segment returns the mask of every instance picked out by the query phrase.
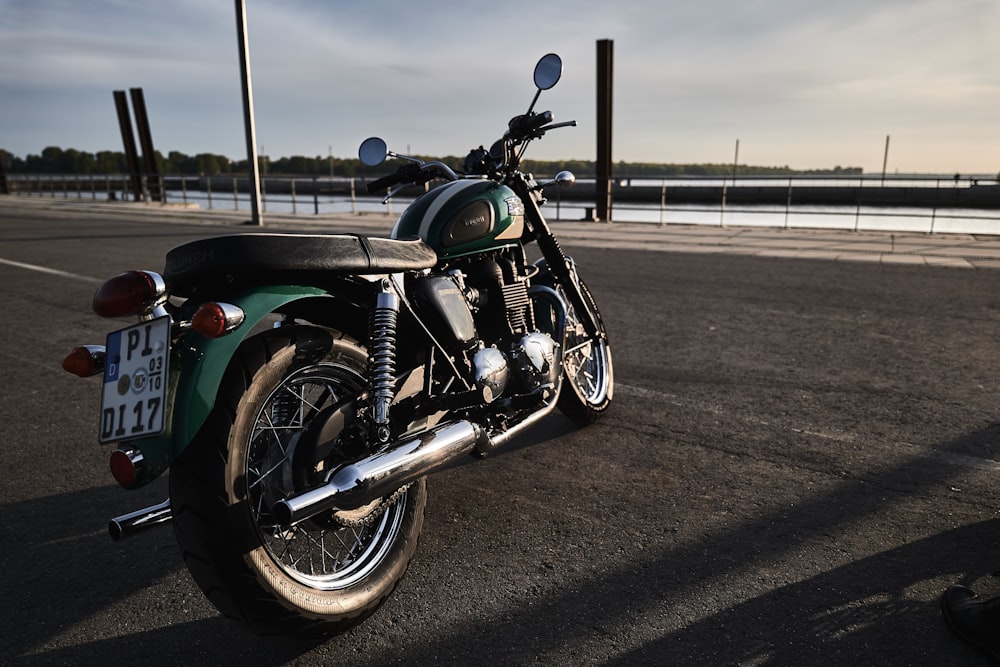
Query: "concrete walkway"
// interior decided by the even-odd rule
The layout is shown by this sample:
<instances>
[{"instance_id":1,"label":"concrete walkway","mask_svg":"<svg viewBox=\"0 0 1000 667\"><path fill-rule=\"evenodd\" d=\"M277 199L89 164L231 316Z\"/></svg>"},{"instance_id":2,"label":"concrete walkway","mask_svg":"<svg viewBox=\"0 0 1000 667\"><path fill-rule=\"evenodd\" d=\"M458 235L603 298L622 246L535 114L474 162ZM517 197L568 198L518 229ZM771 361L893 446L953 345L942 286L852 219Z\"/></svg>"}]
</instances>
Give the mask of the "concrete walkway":
<instances>
[{"instance_id":1,"label":"concrete walkway","mask_svg":"<svg viewBox=\"0 0 1000 667\"><path fill-rule=\"evenodd\" d=\"M692 253L732 253L756 256L937 266L943 267L1000 269L1000 235L938 234L758 227L724 227L701 225L660 225L653 223L614 223L554 222L553 227L563 245ZM3 218L16 217L18 210L75 210L115 216L139 216L195 224L240 225L240 231L256 231L249 223L250 211L207 210L193 206L94 201L71 199L4 196L0 198L0 225ZM312 214L263 213L264 231L358 232L374 235L388 235L400 210L397 206L391 214Z\"/></svg>"},{"instance_id":2,"label":"concrete walkway","mask_svg":"<svg viewBox=\"0 0 1000 667\"><path fill-rule=\"evenodd\" d=\"M978 236L966 234L927 234L907 232L857 232L841 230L789 229L761 227L718 227L678 225L660 226L629 223L558 223L555 229L566 245L581 245L694 253L732 253L771 257L924 265L966 268L1000 268L1000 236Z\"/></svg>"}]
</instances>

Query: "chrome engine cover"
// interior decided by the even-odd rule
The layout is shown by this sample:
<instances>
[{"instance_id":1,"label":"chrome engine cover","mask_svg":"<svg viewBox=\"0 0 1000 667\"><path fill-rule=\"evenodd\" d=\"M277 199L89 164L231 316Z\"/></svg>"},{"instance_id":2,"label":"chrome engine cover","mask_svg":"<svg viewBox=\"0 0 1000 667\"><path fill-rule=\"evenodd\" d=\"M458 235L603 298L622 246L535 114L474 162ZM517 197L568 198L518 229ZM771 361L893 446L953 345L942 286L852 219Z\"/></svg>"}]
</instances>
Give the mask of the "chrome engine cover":
<instances>
[{"instance_id":1,"label":"chrome engine cover","mask_svg":"<svg viewBox=\"0 0 1000 667\"><path fill-rule=\"evenodd\" d=\"M561 358L559 354L559 345L547 334L536 332L525 334L512 348L511 354L514 364L515 370L521 380L529 390L533 391L546 386L553 387L557 385L561 371Z\"/></svg>"},{"instance_id":2,"label":"chrome engine cover","mask_svg":"<svg viewBox=\"0 0 1000 667\"><path fill-rule=\"evenodd\" d=\"M483 393L484 400L489 403L504 393L509 377L509 373L507 359L504 354L494 347L480 349L473 357L473 363L477 385Z\"/></svg>"}]
</instances>

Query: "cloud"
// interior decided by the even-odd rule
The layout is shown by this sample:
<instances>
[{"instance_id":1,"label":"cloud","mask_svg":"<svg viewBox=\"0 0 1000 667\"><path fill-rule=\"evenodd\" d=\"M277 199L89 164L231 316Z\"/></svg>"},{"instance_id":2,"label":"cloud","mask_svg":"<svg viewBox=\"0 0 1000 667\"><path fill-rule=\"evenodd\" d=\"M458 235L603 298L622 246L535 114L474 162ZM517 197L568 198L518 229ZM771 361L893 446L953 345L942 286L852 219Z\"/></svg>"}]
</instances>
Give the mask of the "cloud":
<instances>
[{"instance_id":1,"label":"cloud","mask_svg":"<svg viewBox=\"0 0 1000 667\"><path fill-rule=\"evenodd\" d=\"M531 150L537 158L588 158L594 153L595 40L615 40L615 158L623 161L718 161L728 159L736 138L748 160L805 167L829 166L829 161L881 168L881 144L890 133L902 170L954 169L993 171L997 142L992 112L1000 103L1000 87L991 69L1000 58L1000 5L992 0L848 0L832 3L774 0L635 1L613 5L603 1L400 4L394 0L373 0L363 3L320 3L303 0L247 0L258 138L273 155L351 154L363 137L380 133L394 146L428 154L454 154L497 138L511 115L524 111L533 92L529 78L536 58L551 50L565 59L564 79L539 102L562 120L577 118L581 127L552 134ZM144 87L157 145L166 150L241 154L242 134L235 19L232 4L203 2L0 0L0 111L10 129L0 140L18 155L54 143L94 151L119 145L109 91L132 86Z\"/></svg>"}]
</instances>

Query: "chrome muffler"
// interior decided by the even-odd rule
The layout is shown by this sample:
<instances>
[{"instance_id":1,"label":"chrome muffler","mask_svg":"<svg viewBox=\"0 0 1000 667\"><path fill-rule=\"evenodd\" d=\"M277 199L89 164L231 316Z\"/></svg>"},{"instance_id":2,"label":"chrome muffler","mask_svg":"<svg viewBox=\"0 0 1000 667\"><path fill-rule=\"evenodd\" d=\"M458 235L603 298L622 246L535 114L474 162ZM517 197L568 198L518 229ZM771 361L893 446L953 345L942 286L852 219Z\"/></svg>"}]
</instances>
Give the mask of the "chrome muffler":
<instances>
[{"instance_id":1,"label":"chrome muffler","mask_svg":"<svg viewBox=\"0 0 1000 667\"><path fill-rule=\"evenodd\" d=\"M481 427L466 420L460 420L432 428L385 450L337 470L326 484L301 494L278 501L273 508L275 519L279 525L291 525L327 510L356 508L394 491L402 486L438 469L467 454L477 447L489 447L489 439Z\"/></svg>"},{"instance_id":2,"label":"chrome muffler","mask_svg":"<svg viewBox=\"0 0 1000 667\"><path fill-rule=\"evenodd\" d=\"M117 541L135 534L144 530L161 524L171 520L172 516L169 498L161 503L124 515L111 519L109 523L109 533L113 541Z\"/></svg>"},{"instance_id":3,"label":"chrome muffler","mask_svg":"<svg viewBox=\"0 0 1000 667\"><path fill-rule=\"evenodd\" d=\"M326 484L296 496L292 496L279 501L272 507L275 520L280 525L292 525L324 511L356 508L382 497L477 450L484 454L508 442L518 434L551 412L556 404L558 390L547 404L511 428L496 434L488 434L478 425L466 420L451 422L429 429L383 451L337 470Z\"/></svg>"}]
</instances>

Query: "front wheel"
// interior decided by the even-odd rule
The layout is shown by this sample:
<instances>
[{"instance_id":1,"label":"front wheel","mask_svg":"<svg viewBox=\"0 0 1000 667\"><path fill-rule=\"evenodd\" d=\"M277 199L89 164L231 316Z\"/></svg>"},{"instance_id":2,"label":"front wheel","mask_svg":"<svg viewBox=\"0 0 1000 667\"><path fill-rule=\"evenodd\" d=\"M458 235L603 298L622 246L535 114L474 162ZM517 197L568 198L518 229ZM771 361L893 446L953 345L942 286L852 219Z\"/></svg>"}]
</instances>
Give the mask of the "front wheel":
<instances>
[{"instance_id":1,"label":"front wheel","mask_svg":"<svg viewBox=\"0 0 1000 667\"><path fill-rule=\"evenodd\" d=\"M274 502L300 490L315 470L303 469L302 460L315 460L296 452L297 437L322 410L357 398L365 389L366 353L357 343L316 328L290 327L252 338L242 345L225 376L209 420L171 469L170 490L176 536L189 569L197 584L223 614L247 624L255 633L320 637L344 631L368 617L385 601L402 577L413 554L422 523L427 491L423 479L357 510L327 512L292 526L282 526L273 517ZM337 460L337 450L325 460Z\"/></svg>"},{"instance_id":2,"label":"front wheel","mask_svg":"<svg viewBox=\"0 0 1000 667\"><path fill-rule=\"evenodd\" d=\"M578 423L586 425L594 422L606 412L613 398L614 381L611 348L605 327L595 301L586 285L577 275L574 268L572 278L599 329L597 337L588 335L581 318L567 297L566 290L561 284L555 288L567 305L566 336L564 340L563 363L564 379L563 386L557 405L561 412Z\"/></svg>"}]
</instances>

